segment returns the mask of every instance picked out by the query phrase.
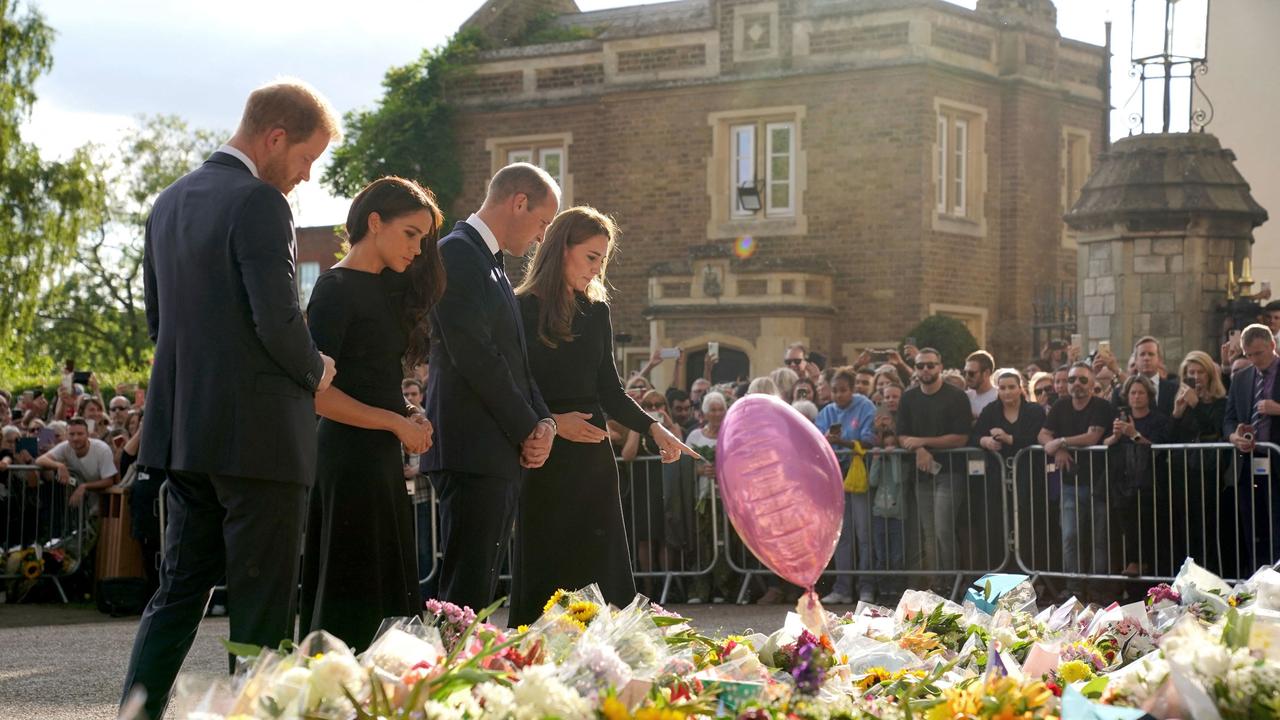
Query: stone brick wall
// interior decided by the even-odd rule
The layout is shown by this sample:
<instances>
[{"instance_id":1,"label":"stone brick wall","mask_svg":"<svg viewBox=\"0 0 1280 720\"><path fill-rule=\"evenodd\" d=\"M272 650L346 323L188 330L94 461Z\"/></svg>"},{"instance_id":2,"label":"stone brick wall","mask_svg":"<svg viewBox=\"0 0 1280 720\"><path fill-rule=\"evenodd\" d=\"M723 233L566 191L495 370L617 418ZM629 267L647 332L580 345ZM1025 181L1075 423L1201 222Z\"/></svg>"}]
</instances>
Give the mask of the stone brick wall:
<instances>
[{"instance_id":1,"label":"stone brick wall","mask_svg":"<svg viewBox=\"0 0 1280 720\"><path fill-rule=\"evenodd\" d=\"M475 97L489 95L509 95L521 92L523 85L523 73L519 71L496 73L474 73L465 75L452 82L447 89L449 94L461 98Z\"/></svg>"},{"instance_id":2,"label":"stone brick wall","mask_svg":"<svg viewBox=\"0 0 1280 720\"><path fill-rule=\"evenodd\" d=\"M703 43L671 47L667 47L621 52L617 56L619 74L633 74L704 66L706 62L706 47Z\"/></svg>"},{"instance_id":3,"label":"stone brick wall","mask_svg":"<svg viewBox=\"0 0 1280 720\"><path fill-rule=\"evenodd\" d=\"M932 29L932 42L934 46L968 55L986 60L991 58L992 41L985 37L947 26L935 25Z\"/></svg>"},{"instance_id":4,"label":"stone brick wall","mask_svg":"<svg viewBox=\"0 0 1280 720\"><path fill-rule=\"evenodd\" d=\"M907 42L909 24L905 22L853 28L837 28L814 31L809 36L809 49L811 54L838 53L856 50L871 50L903 44Z\"/></svg>"},{"instance_id":5,"label":"stone brick wall","mask_svg":"<svg viewBox=\"0 0 1280 720\"><path fill-rule=\"evenodd\" d=\"M604 78L603 64L589 64L579 66L557 67L536 70L536 86L538 90L555 90L603 84Z\"/></svg>"}]
</instances>

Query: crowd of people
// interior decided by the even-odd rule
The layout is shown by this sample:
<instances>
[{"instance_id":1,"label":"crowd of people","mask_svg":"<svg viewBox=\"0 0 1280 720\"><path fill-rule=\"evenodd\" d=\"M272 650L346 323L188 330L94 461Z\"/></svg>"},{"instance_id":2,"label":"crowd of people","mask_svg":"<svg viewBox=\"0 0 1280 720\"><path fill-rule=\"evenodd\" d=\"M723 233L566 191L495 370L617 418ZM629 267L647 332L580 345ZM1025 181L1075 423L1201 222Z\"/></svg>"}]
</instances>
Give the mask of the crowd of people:
<instances>
[{"instance_id":1,"label":"crowd of people","mask_svg":"<svg viewBox=\"0 0 1280 720\"><path fill-rule=\"evenodd\" d=\"M661 472L634 462L623 496L637 572L657 576L668 570L704 569L712 556L709 500L715 480L714 451L724 415L735 400L755 392L777 395L814 423L838 453L846 489L844 529L830 567L837 571L824 602L850 603L900 591L902 578L886 571L916 571L948 593L956 571L982 572L1004 565L1015 516L1003 499L1003 469L1017 457L1017 528L1023 561L1035 569L1091 575L1134 576L1169 575L1187 554L1218 571L1239 572L1275 560L1280 543L1280 516L1266 480L1246 458L1269 454L1255 445L1272 439L1270 417L1280 414L1280 385L1274 384L1275 342L1272 328L1261 324L1231 334L1216 358L1202 351L1189 352L1177 367L1167 367L1159 340L1140 337L1123 365L1106 344L1086 357L1064 342L1048 342L1037 359L1020 369L1002 367L983 349L964 357L961 369L944 369L945 358L934 348L868 349L847 366L823 367L802 343L789 346L778 368L755 378L712 384L716 355L708 355L704 375L681 387L656 390L647 378L664 360L659 351L625 382L626 391L652 417L711 462L684 461ZM742 581L720 557L709 572L677 585L674 596L689 603L720 602L737 597ZM649 438L610 421L607 426L614 450L624 462L656 454ZM799 592L774 578L746 593L761 603L787 602ZM1222 450L1152 453L1153 444L1233 443L1240 455ZM1058 592L1088 596L1090 583L1070 579ZM742 564L750 559L734 536L724 546ZM1240 393L1234 405L1228 391L1234 375Z\"/></svg>"}]
</instances>

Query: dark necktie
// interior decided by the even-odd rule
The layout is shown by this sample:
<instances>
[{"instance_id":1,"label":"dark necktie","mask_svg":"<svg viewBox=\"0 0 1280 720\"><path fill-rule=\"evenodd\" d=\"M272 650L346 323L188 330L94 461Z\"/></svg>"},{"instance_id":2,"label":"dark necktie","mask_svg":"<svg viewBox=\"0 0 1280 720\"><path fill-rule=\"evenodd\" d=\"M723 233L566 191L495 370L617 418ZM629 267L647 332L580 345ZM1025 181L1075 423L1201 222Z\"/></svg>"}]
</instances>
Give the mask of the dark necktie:
<instances>
[{"instance_id":1,"label":"dark necktie","mask_svg":"<svg viewBox=\"0 0 1280 720\"><path fill-rule=\"evenodd\" d=\"M1266 377L1266 372L1255 368L1255 376L1253 386L1251 415L1250 424L1253 425L1256 432L1262 419L1262 415L1258 409L1259 403L1263 400Z\"/></svg>"}]
</instances>

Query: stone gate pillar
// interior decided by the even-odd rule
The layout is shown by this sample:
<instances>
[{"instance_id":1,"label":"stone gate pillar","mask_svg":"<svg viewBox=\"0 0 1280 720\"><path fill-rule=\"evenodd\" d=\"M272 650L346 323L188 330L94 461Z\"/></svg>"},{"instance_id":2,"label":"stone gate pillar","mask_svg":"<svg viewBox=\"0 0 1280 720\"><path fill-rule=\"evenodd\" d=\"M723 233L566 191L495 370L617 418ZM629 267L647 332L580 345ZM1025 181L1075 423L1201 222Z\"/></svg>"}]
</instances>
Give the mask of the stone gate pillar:
<instances>
[{"instance_id":1,"label":"stone gate pillar","mask_svg":"<svg viewBox=\"0 0 1280 720\"><path fill-rule=\"evenodd\" d=\"M1117 141L1100 157L1076 204L1064 217L1078 244L1078 314L1086 352L1107 339L1123 364L1134 339L1149 334L1161 340L1170 367L1190 350L1201 349L1217 355L1221 305L1225 302L1229 260L1239 269L1251 250L1253 229L1267 220L1267 213L1251 196L1249 187L1234 165L1235 155L1210 134L1137 135Z\"/></svg>"}]
</instances>

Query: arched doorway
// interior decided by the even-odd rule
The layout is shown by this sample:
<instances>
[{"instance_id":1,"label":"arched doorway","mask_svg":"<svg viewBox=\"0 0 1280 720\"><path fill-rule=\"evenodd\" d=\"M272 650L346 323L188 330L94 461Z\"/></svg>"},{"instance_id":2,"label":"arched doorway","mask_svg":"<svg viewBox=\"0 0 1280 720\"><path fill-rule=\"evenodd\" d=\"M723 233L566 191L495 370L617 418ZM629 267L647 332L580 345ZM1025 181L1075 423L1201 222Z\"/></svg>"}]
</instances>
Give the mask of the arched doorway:
<instances>
[{"instance_id":1,"label":"arched doorway","mask_svg":"<svg viewBox=\"0 0 1280 720\"><path fill-rule=\"evenodd\" d=\"M748 356L744 351L729 347L722 344L719 349L719 360L713 370L711 381L716 384L743 381L751 379L750 372L750 362ZM697 349L687 352L685 389L687 390L694 380L703 376L705 358L707 353L705 344Z\"/></svg>"}]
</instances>

